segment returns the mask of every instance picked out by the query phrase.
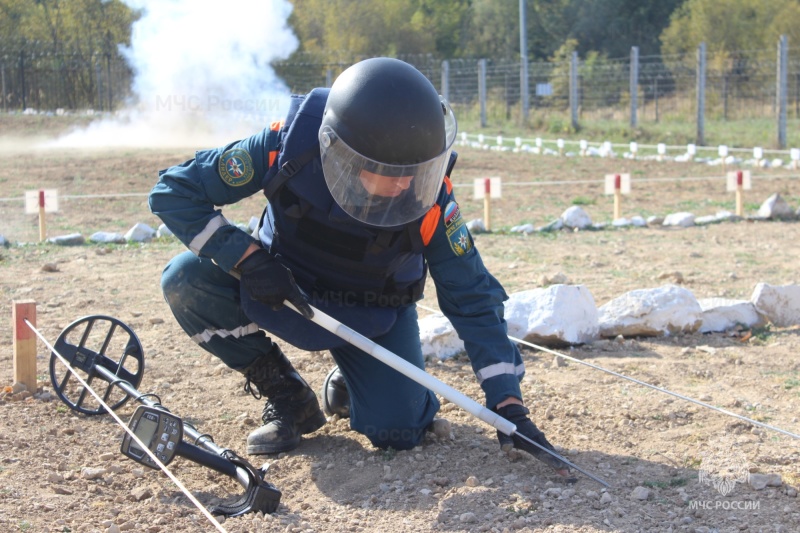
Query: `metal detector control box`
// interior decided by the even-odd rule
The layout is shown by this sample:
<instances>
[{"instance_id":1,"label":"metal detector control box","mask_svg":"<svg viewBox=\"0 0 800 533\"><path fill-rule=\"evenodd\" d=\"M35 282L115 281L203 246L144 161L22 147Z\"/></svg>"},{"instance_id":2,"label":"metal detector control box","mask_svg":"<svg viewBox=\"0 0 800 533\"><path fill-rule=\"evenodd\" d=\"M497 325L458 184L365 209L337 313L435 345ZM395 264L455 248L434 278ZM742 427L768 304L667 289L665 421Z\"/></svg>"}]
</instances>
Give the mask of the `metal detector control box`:
<instances>
[{"instance_id":1,"label":"metal detector control box","mask_svg":"<svg viewBox=\"0 0 800 533\"><path fill-rule=\"evenodd\" d=\"M165 466L172 461L183 438L183 426L181 418L163 410L144 405L139 405L129 421L128 426L134 433ZM128 457L144 465L154 469L160 468L126 431L121 446L121 452Z\"/></svg>"}]
</instances>

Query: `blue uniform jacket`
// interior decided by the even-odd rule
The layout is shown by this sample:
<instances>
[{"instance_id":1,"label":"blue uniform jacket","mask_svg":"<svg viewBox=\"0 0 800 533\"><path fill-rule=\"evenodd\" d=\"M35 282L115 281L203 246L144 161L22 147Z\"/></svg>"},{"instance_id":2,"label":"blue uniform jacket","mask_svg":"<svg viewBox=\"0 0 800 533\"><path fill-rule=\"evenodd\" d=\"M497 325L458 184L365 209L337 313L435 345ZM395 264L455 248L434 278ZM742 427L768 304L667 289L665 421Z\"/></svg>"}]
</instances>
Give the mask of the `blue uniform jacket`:
<instances>
[{"instance_id":1,"label":"blue uniform jacket","mask_svg":"<svg viewBox=\"0 0 800 533\"><path fill-rule=\"evenodd\" d=\"M451 322L464 343L474 371L486 397L486 406L493 407L510 395L522 399L519 383L525 371L518 349L508 338L503 303L508 298L501 285L486 269L461 216L449 178L445 180L436 203L428 214L418 222L425 246L423 254L435 286L440 309ZM252 136L217 149L197 151L194 159L160 172L159 180L149 196L150 208L189 249L199 256L211 258L225 271L231 271L250 244L256 242L254 238L226 220L218 208L262 192L262 178L274 160L280 144L277 124Z\"/></svg>"}]
</instances>

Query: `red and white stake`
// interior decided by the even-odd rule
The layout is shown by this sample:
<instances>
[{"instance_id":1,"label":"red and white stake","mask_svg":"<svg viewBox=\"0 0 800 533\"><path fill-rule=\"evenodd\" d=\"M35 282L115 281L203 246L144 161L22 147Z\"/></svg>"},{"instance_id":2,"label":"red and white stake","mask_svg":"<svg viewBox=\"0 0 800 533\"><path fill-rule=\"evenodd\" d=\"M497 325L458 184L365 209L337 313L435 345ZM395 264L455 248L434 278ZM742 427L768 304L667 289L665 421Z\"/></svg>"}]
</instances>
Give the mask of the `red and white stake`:
<instances>
[{"instance_id":1,"label":"red and white stake","mask_svg":"<svg viewBox=\"0 0 800 533\"><path fill-rule=\"evenodd\" d=\"M45 190L39 190L38 193L39 222L39 234L40 242L46 241L46 228L45 205Z\"/></svg>"},{"instance_id":2,"label":"red and white stake","mask_svg":"<svg viewBox=\"0 0 800 533\"><path fill-rule=\"evenodd\" d=\"M35 333L25 322L26 320L35 327L36 319L36 303L32 300L13 301L12 319L13 335L13 368L14 382L22 384L32 393L36 393L37 389L36 366L36 355L37 339Z\"/></svg>"},{"instance_id":3,"label":"red and white stake","mask_svg":"<svg viewBox=\"0 0 800 533\"><path fill-rule=\"evenodd\" d=\"M614 177L614 210L613 214L614 220L621 219L621 200L622 196L621 189L621 175L617 173Z\"/></svg>"},{"instance_id":4,"label":"red and white stake","mask_svg":"<svg viewBox=\"0 0 800 533\"><path fill-rule=\"evenodd\" d=\"M740 170L736 172L736 190L735 194L736 202L736 215L742 218L743 214L743 172Z\"/></svg>"},{"instance_id":5,"label":"red and white stake","mask_svg":"<svg viewBox=\"0 0 800 533\"><path fill-rule=\"evenodd\" d=\"M490 202L491 190L491 178L485 178L484 183L484 217L485 227L486 231L491 231L491 206Z\"/></svg>"}]
</instances>

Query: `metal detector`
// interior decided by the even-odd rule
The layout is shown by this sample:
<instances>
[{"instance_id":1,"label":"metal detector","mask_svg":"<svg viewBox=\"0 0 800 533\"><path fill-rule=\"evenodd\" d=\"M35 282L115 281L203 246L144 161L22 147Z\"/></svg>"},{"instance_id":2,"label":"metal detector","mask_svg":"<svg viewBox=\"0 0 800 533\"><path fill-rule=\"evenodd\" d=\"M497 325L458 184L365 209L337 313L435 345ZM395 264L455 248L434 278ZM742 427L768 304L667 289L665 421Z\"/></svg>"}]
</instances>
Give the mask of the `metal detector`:
<instances>
[{"instance_id":1,"label":"metal detector","mask_svg":"<svg viewBox=\"0 0 800 533\"><path fill-rule=\"evenodd\" d=\"M141 403L131 417L128 426L145 446L166 466L177 455L231 477L246 489L243 495L228 502L213 506L209 510L213 515L231 517L253 512L273 513L277 510L282 493L266 479L268 464L258 469L232 451L217 446L210 435L200 433L196 428L161 405L160 398L153 393L143 394L137 390L144 372L144 353L139 339L127 325L112 317L100 315L92 315L77 320L64 329L54 344L54 351L63 356L91 387L98 379L105 384L105 392L101 394L104 401L114 412L131 398ZM53 352L50 361L51 382L56 394L71 409L89 416L107 414L106 410L78 381ZM121 453L149 468L160 468L127 432L122 440Z\"/></svg>"}]
</instances>

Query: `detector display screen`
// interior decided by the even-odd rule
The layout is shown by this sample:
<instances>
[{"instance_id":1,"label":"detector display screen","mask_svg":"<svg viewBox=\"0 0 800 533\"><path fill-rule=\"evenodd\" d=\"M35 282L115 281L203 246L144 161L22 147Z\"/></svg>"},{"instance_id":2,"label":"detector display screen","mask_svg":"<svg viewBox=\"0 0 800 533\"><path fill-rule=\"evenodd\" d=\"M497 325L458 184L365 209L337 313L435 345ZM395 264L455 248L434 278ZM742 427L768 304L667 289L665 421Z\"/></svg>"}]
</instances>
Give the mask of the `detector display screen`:
<instances>
[{"instance_id":1,"label":"detector display screen","mask_svg":"<svg viewBox=\"0 0 800 533\"><path fill-rule=\"evenodd\" d=\"M162 409L141 405L137 409L132 416L128 425L132 430L134 435L140 440L146 449L143 449L127 432L123 437L121 449L123 454L146 466L153 468L160 468L147 452L147 450L151 451L163 465L168 464L173 458L182 442L182 422L180 418Z\"/></svg>"},{"instance_id":2,"label":"detector display screen","mask_svg":"<svg viewBox=\"0 0 800 533\"><path fill-rule=\"evenodd\" d=\"M143 443L149 447L158 427L158 418L151 413L145 413L140 419L134 433ZM133 439L130 445L131 453L136 453L141 456L145 453Z\"/></svg>"}]
</instances>

